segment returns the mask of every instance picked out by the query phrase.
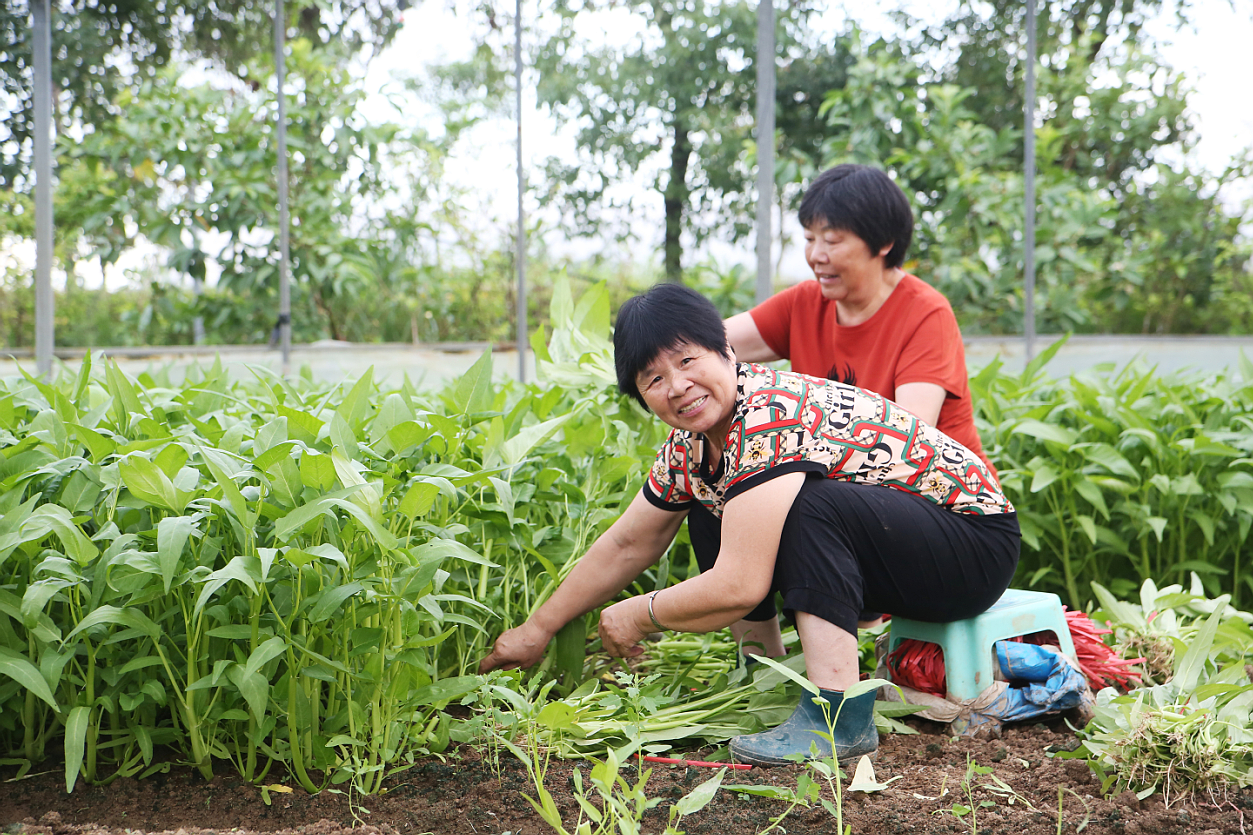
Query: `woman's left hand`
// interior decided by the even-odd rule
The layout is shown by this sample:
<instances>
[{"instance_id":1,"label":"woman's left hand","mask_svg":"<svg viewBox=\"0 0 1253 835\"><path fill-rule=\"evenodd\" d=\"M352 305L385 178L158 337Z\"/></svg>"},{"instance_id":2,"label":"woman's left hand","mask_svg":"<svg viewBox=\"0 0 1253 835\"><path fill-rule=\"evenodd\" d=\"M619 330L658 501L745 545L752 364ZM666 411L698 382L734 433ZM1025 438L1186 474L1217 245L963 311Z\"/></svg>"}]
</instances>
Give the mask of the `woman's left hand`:
<instances>
[{"instance_id":1,"label":"woman's left hand","mask_svg":"<svg viewBox=\"0 0 1253 835\"><path fill-rule=\"evenodd\" d=\"M652 630L647 607L647 596L640 595L620 602L606 608L602 612L599 624L599 634L605 651L610 655L616 657L636 657L644 651L640 643Z\"/></svg>"}]
</instances>

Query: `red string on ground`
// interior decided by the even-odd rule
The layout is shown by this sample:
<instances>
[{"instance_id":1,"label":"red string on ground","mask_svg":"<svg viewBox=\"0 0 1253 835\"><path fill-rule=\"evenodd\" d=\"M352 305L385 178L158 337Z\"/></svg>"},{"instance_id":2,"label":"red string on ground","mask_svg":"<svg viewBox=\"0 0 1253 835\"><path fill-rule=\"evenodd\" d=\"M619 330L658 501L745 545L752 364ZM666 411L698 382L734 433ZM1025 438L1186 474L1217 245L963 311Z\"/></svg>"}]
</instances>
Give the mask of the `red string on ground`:
<instances>
[{"instance_id":1,"label":"red string on ground","mask_svg":"<svg viewBox=\"0 0 1253 835\"><path fill-rule=\"evenodd\" d=\"M1063 607L1079 666L1094 692L1110 685L1125 691L1141 682L1141 675L1127 668L1145 662L1146 658L1123 659L1108 645L1099 636L1112 634L1113 629L1101 628L1086 614ZM1056 639L1049 633L1036 633L1022 638L1028 643L1057 645Z\"/></svg>"},{"instance_id":2,"label":"red string on ground","mask_svg":"<svg viewBox=\"0 0 1253 835\"><path fill-rule=\"evenodd\" d=\"M738 770L750 770L752 766L747 764L716 762L698 761L661 757L648 755L641 758L645 761L654 763L716 768L723 767Z\"/></svg>"}]
</instances>

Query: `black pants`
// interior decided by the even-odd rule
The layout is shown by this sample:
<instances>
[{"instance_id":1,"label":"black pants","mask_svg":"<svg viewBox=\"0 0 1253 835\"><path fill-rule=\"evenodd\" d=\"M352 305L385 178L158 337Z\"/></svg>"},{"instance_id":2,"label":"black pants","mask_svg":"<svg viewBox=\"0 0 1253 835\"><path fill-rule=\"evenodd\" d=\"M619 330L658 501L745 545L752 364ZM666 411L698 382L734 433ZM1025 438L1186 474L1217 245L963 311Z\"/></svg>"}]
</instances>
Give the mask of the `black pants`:
<instances>
[{"instance_id":1,"label":"black pants","mask_svg":"<svg viewBox=\"0 0 1253 835\"><path fill-rule=\"evenodd\" d=\"M782 594L785 615L800 611L820 617L855 635L860 614L872 610L929 622L948 622L968 618L987 610L1009 586L1019 559L1020 535L1016 514L971 515L947 510L919 496L892 488L810 477L806 480L789 512L781 536L770 595L745 619L759 622L775 617L774 593ZM721 521L701 505L695 505L688 516L689 534L701 572L709 570L716 562L721 540Z\"/></svg>"}]
</instances>

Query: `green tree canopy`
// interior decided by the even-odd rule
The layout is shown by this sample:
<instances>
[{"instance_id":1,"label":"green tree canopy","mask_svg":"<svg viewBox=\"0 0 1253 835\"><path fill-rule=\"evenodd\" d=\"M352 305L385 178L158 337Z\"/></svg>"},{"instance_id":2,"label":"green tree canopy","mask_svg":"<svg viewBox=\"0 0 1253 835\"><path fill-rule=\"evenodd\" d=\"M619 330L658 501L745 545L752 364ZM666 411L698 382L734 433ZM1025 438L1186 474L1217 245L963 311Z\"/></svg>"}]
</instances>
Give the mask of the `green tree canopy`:
<instances>
[{"instance_id":1,"label":"green tree canopy","mask_svg":"<svg viewBox=\"0 0 1253 835\"><path fill-rule=\"evenodd\" d=\"M245 78L255 56L273 51L273 3L269 0L171 0L162 3L139 0L52 0L51 30L55 117L59 132L88 130L119 115L117 97L123 89L135 90L175 56L208 59L219 68ZM0 7L0 188L12 187L24 176L29 160L33 125L31 13L29 0L14 0ZM411 0L294 0L287 7L293 35L352 54L364 48L377 50L391 41Z\"/></svg>"},{"instance_id":2,"label":"green tree canopy","mask_svg":"<svg viewBox=\"0 0 1253 835\"><path fill-rule=\"evenodd\" d=\"M62 161L57 199L59 251L67 267L86 251L110 264L142 237L169 252L167 264L178 273L203 279L211 263L219 281L200 303L208 325L264 341L274 320L278 293L275 120L277 107L271 67L264 56L247 71L262 81L256 89L187 83L182 67L171 65L116 101L125 116L102 124L78 141L61 137L58 152ZM359 298L368 294L391 296L402 310L415 292L416 272L431 255L432 219L441 209L441 164L455 133L436 143L420 131L367 120L360 111L366 95L362 85L328 52L301 38L289 43L287 110L290 173L293 324L302 339L343 338Z\"/></svg>"},{"instance_id":3,"label":"green tree canopy","mask_svg":"<svg viewBox=\"0 0 1253 835\"><path fill-rule=\"evenodd\" d=\"M1151 93L1151 107L1137 107L1126 99L1090 100L1086 86L1051 91L1043 105L1045 116L1066 127L1058 152L1061 164L1083 175L1092 173L1109 184L1120 182L1152 166L1154 150L1181 140L1190 131L1182 110L1177 74L1164 67L1143 34L1146 22L1170 8L1166 0L1037 0L1037 75L1044 85L1049 77L1064 77L1084 86L1105 68L1137 73L1129 82L1146 88L1145 79L1167 75L1176 89ZM932 80L978 90L980 95L968 105L975 120L996 130L1023 125L1026 46L1026 5L1018 0L962 1L950 16L925 30L915 46L917 57L945 56ZM1180 25L1187 20L1189 1L1172 4ZM1122 130L1102 132L1116 121L1134 121ZM1104 114L1106 124L1099 124L1099 111L1108 106L1116 108Z\"/></svg>"},{"instance_id":4,"label":"green tree canopy","mask_svg":"<svg viewBox=\"0 0 1253 835\"><path fill-rule=\"evenodd\" d=\"M1128 49L1108 58L1091 59L1087 51L1074 53L1066 63L1040 74L1037 138L1037 322L1044 331L1199 332L1245 332L1250 311L1249 243L1238 233L1244 215L1226 211L1218 195L1226 182L1253 173L1253 166L1237 164L1217 178L1191 166L1179 152L1188 148L1187 93L1177 74L1141 50ZM830 92L827 102L830 135L825 146L827 164L852 161L880 165L894 172L913 204L918 223L908 267L938 286L952 303L968 332L1016 333L1022 330L1023 223L1022 122L995 127L985 122L982 108L1000 93L990 82L977 88L925 77L922 64L897 44L877 41L864 49L844 88Z\"/></svg>"},{"instance_id":5,"label":"green tree canopy","mask_svg":"<svg viewBox=\"0 0 1253 835\"><path fill-rule=\"evenodd\" d=\"M623 5L592 0L571 3L562 0L551 10L558 22L557 32L543 42L537 57L540 99L562 121L577 125L580 160L572 165L550 160L547 171L550 183L571 211L572 225L586 232L598 230L606 208L627 208L607 200L614 182L656 171L651 187L664 201L664 270L668 280L681 278L683 238L698 242L715 231L734 241L751 229L752 171L744 153L753 133L756 86L756 5L743 2L672 2L668 0L633 0L626 5L646 27L641 36L620 47L593 43L578 34L577 23L581 15ZM782 54L808 54L801 45L813 6L803 1L779 9L776 38Z\"/></svg>"}]
</instances>

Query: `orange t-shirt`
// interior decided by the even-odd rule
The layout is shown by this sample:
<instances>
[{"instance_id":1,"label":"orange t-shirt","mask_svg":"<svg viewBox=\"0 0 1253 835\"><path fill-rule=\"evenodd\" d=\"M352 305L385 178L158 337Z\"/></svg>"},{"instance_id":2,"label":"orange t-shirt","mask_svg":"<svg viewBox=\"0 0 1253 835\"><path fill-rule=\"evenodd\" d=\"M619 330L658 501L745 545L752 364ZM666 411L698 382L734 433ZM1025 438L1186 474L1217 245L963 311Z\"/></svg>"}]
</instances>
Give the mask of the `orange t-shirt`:
<instances>
[{"instance_id":1,"label":"orange t-shirt","mask_svg":"<svg viewBox=\"0 0 1253 835\"><path fill-rule=\"evenodd\" d=\"M823 298L819 282L808 280L777 294L751 310L752 318L767 345L779 356L791 360L792 371L855 385L894 400L898 385L923 381L941 386L947 392L936 427L980 457L992 472L996 472L984 453L974 421L962 337L949 302L941 293L913 275L905 275L880 309L863 324L848 327L838 324L836 302Z\"/></svg>"}]
</instances>

